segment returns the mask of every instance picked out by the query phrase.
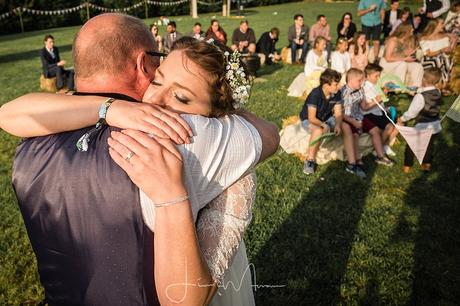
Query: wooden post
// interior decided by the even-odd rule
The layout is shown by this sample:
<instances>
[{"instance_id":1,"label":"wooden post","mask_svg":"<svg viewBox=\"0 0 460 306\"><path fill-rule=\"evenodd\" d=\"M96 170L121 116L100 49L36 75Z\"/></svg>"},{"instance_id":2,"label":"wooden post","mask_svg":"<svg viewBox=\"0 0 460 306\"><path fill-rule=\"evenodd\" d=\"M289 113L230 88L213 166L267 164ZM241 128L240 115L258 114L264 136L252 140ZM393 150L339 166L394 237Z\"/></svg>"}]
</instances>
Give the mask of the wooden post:
<instances>
[{"instance_id":1,"label":"wooden post","mask_svg":"<svg viewBox=\"0 0 460 306\"><path fill-rule=\"evenodd\" d=\"M86 2L86 6L87 16L87 20L91 19L90 18L89 3L90 2Z\"/></svg>"},{"instance_id":2,"label":"wooden post","mask_svg":"<svg viewBox=\"0 0 460 306\"><path fill-rule=\"evenodd\" d=\"M191 12L192 18L198 18L197 7L197 0L191 0Z\"/></svg>"},{"instance_id":3,"label":"wooden post","mask_svg":"<svg viewBox=\"0 0 460 306\"><path fill-rule=\"evenodd\" d=\"M147 0L144 1L145 9L145 18L148 19L148 5Z\"/></svg>"},{"instance_id":4,"label":"wooden post","mask_svg":"<svg viewBox=\"0 0 460 306\"><path fill-rule=\"evenodd\" d=\"M222 16L225 17L227 16L227 2L226 4L225 0L221 3L223 3L222 6Z\"/></svg>"},{"instance_id":5,"label":"wooden post","mask_svg":"<svg viewBox=\"0 0 460 306\"><path fill-rule=\"evenodd\" d=\"M24 33L24 28L22 16L22 7L18 7L19 16L21 29L21 32Z\"/></svg>"}]
</instances>

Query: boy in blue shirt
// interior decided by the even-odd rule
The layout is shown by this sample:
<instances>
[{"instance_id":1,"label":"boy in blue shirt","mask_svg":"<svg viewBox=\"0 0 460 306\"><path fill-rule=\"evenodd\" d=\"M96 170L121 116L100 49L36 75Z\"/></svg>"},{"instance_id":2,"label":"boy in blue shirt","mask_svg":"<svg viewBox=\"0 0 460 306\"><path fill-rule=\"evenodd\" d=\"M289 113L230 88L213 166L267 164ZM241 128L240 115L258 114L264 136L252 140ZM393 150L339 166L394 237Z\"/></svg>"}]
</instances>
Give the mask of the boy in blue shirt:
<instances>
[{"instance_id":1,"label":"boy in blue shirt","mask_svg":"<svg viewBox=\"0 0 460 306\"><path fill-rule=\"evenodd\" d=\"M331 69L327 69L320 75L320 86L314 88L308 96L304 104L300 113L300 119L303 121L308 120L308 125L310 132L310 136L309 143L331 130L337 135L341 135L342 113L342 102L341 95L339 91L339 83L341 79L341 74ZM311 174L315 172L316 164L316 155L319 148L320 142L313 144L308 147L308 158L305 162L303 171L307 174Z\"/></svg>"}]
</instances>

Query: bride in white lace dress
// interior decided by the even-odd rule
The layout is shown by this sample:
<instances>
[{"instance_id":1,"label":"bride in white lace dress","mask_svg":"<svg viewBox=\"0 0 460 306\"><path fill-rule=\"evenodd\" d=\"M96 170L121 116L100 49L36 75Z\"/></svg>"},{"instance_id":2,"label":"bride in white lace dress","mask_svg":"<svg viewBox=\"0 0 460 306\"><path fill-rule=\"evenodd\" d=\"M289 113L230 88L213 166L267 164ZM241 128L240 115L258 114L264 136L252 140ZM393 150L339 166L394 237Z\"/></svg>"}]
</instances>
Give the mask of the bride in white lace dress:
<instances>
[{"instance_id":1,"label":"bride in white lace dress","mask_svg":"<svg viewBox=\"0 0 460 306\"><path fill-rule=\"evenodd\" d=\"M151 107L138 103L114 101L107 114L107 124L122 128L132 128L157 135L160 131L157 119L166 122L172 118L182 122L175 113L185 113L205 116L184 116L196 138L206 134L216 141L204 145L198 141L178 146L184 162L184 176L193 218L196 223L196 233L203 258L206 262L213 282L218 289L210 305L255 305L251 277L243 236L251 220L256 187L255 164L274 153L278 142L268 150L262 150L262 142L259 133L249 122L255 123L253 116L246 112L241 112L241 117L232 115L248 98L247 78L240 64L239 58L222 51L225 47L199 41L189 38L182 38L176 42L172 51L157 70L155 78L145 93L143 101L159 105L166 108ZM9 118L2 122L2 128L22 137L38 136L76 129L94 124L93 117L105 99L100 97L62 96L43 94L29 94L11 102L1 110L3 118ZM147 195L140 191L141 206L145 222L154 232L157 209ZM122 156L125 163L131 158L132 152L126 155L127 150ZM42 124L40 114L45 114L42 119L54 124ZM131 149L126 143L123 150ZM140 187L137 181L132 179Z\"/></svg>"}]
</instances>

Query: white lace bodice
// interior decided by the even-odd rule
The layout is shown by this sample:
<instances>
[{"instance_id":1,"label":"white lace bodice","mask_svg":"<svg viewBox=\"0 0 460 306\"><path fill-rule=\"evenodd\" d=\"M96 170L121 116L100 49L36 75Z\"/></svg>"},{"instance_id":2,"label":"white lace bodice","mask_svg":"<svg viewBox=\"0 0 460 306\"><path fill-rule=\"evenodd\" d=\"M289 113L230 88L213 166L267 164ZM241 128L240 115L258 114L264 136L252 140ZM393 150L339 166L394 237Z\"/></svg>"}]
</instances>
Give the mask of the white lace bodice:
<instances>
[{"instance_id":1,"label":"white lace bodice","mask_svg":"<svg viewBox=\"0 0 460 306\"><path fill-rule=\"evenodd\" d=\"M209 268L214 281L220 283L226 270L230 267L233 258L243 237L244 232L250 223L252 218L252 208L255 200L256 188L256 176L254 170L231 186L204 208L200 212L197 224L197 234L201 250Z\"/></svg>"}]
</instances>

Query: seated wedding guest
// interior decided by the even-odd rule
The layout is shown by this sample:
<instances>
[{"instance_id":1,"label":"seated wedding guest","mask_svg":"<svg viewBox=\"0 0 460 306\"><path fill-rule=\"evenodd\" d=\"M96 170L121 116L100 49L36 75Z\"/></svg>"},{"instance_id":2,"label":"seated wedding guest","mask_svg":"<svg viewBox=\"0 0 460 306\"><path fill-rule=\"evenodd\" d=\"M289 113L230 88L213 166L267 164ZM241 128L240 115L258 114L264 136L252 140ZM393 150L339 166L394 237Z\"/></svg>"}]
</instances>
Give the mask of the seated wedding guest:
<instances>
[{"instance_id":1,"label":"seated wedding guest","mask_svg":"<svg viewBox=\"0 0 460 306\"><path fill-rule=\"evenodd\" d=\"M420 87L423 75L423 68L421 64L416 61L415 54L416 50L415 45L412 25L409 23L402 23L391 36L390 35L385 44L385 50L384 55L380 61L380 64L383 68L383 72L387 74L393 74L400 78L407 86Z\"/></svg>"},{"instance_id":2,"label":"seated wedding guest","mask_svg":"<svg viewBox=\"0 0 460 306\"><path fill-rule=\"evenodd\" d=\"M294 16L294 25L291 25L288 30L288 39L291 51L292 64L299 63L304 64L308 49L308 39L309 31L308 27L304 23L304 18L302 14L298 14ZM297 62L296 57L297 49L301 49L302 51L301 55L299 60Z\"/></svg>"},{"instance_id":3,"label":"seated wedding guest","mask_svg":"<svg viewBox=\"0 0 460 306\"><path fill-rule=\"evenodd\" d=\"M366 36L364 32L357 32L354 37L353 41L349 48L349 51L351 59L351 67L364 71L364 70L368 63L368 58L369 50L366 39Z\"/></svg>"},{"instance_id":4,"label":"seated wedding guest","mask_svg":"<svg viewBox=\"0 0 460 306\"><path fill-rule=\"evenodd\" d=\"M431 129L433 133L430 139L421 167L422 171L427 171L431 170L431 166L434 155L434 145L437 140L442 129L439 116L442 99L439 89L436 88L436 84L441 80L441 71L437 68L429 68L424 71L422 83L422 87L414 97L408 109L398 120L398 124L402 124L415 118L415 127L422 129ZM406 143L403 172L408 174L413 165L414 153Z\"/></svg>"},{"instance_id":5,"label":"seated wedding guest","mask_svg":"<svg viewBox=\"0 0 460 306\"><path fill-rule=\"evenodd\" d=\"M44 47L41 51L40 55L44 77L49 78L56 77L56 88L61 91L65 85L65 81L67 78L67 86L68 90L75 90L74 85L74 69L64 69L65 61L60 59L59 49L54 46L54 36L47 34L44 39Z\"/></svg>"},{"instance_id":6,"label":"seated wedding guest","mask_svg":"<svg viewBox=\"0 0 460 306\"><path fill-rule=\"evenodd\" d=\"M201 23L197 22L198 23L195 23L193 27L191 32L186 35L193 38L194 38L198 40L204 40L205 38L205 34L202 30L202 26Z\"/></svg>"},{"instance_id":7,"label":"seated wedding guest","mask_svg":"<svg viewBox=\"0 0 460 306\"><path fill-rule=\"evenodd\" d=\"M166 33L163 39L163 43L164 51L167 53L169 53L174 42L183 36L182 34L176 31L176 22L172 21L168 23L167 30L167 35Z\"/></svg>"},{"instance_id":8,"label":"seated wedding guest","mask_svg":"<svg viewBox=\"0 0 460 306\"><path fill-rule=\"evenodd\" d=\"M413 27L413 25L410 8L406 7L404 7L401 12L400 17L400 18L395 21L392 25L392 27L391 31L389 35L392 35L399 26L400 25L403 23L408 23L412 25Z\"/></svg>"},{"instance_id":9,"label":"seated wedding guest","mask_svg":"<svg viewBox=\"0 0 460 306\"><path fill-rule=\"evenodd\" d=\"M297 97L301 97L309 94L312 89L318 86L320 81L320 77L324 70L328 68L326 45L326 39L320 36L318 36L315 41L312 49L308 53L304 67L304 72L299 74L294 80L291 84L288 89L288 96Z\"/></svg>"},{"instance_id":10,"label":"seated wedding guest","mask_svg":"<svg viewBox=\"0 0 460 306\"><path fill-rule=\"evenodd\" d=\"M342 19L337 26L337 36L340 37L346 37L349 43L351 43L356 32L357 31L356 26L352 21L352 14L348 12L346 12L342 17Z\"/></svg>"},{"instance_id":11,"label":"seated wedding guest","mask_svg":"<svg viewBox=\"0 0 460 306\"><path fill-rule=\"evenodd\" d=\"M207 31L206 34L206 39L210 39L211 38L225 45L226 45L227 41L227 35L223 28L219 25L219 21L215 19L212 19L211 22L210 26Z\"/></svg>"},{"instance_id":12,"label":"seated wedding guest","mask_svg":"<svg viewBox=\"0 0 460 306\"><path fill-rule=\"evenodd\" d=\"M422 28L422 24L421 26L422 20L422 18L420 14L415 14L412 19L413 19L412 22L414 31L414 35L418 36L419 35L421 34Z\"/></svg>"},{"instance_id":13,"label":"seated wedding guest","mask_svg":"<svg viewBox=\"0 0 460 306\"><path fill-rule=\"evenodd\" d=\"M264 55L266 65L270 65L277 62L281 59L281 56L277 53L276 48L276 44L278 40L279 36L279 30L276 26L268 32L264 32L259 39L256 45L256 50L259 55Z\"/></svg>"},{"instance_id":14,"label":"seated wedding guest","mask_svg":"<svg viewBox=\"0 0 460 306\"><path fill-rule=\"evenodd\" d=\"M449 81L451 71L453 66L453 62L451 57L451 53L456 44L456 42L452 45L449 35L444 33L444 22L440 17L429 21L420 38L419 44L423 52L423 57L421 63L424 69L431 67L439 68L441 72L441 86L444 95L448 95L449 93L445 87Z\"/></svg>"},{"instance_id":15,"label":"seated wedding guest","mask_svg":"<svg viewBox=\"0 0 460 306\"><path fill-rule=\"evenodd\" d=\"M447 33L451 33L457 36L457 37L460 36L460 1L457 1L452 4L452 8L451 9L448 13L444 22L444 27Z\"/></svg>"},{"instance_id":16,"label":"seated wedding guest","mask_svg":"<svg viewBox=\"0 0 460 306\"><path fill-rule=\"evenodd\" d=\"M159 29L157 25L153 24L150 27L150 28L152 35L153 36L158 48L158 51L163 51L163 40L161 36L160 34L159 36Z\"/></svg>"},{"instance_id":17,"label":"seated wedding guest","mask_svg":"<svg viewBox=\"0 0 460 306\"><path fill-rule=\"evenodd\" d=\"M340 135L342 131L342 100L338 85L341 78L341 74L331 69L327 69L320 75L320 82L318 87L314 88L308 96L299 115L302 122L308 120L307 124L310 131L310 143L325 133L332 131L336 133L336 135ZM316 142L315 144L308 147L308 157L304 164L303 172L306 174L313 174L316 170L316 156L321 142Z\"/></svg>"},{"instance_id":18,"label":"seated wedding guest","mask_svg":"<svg viewBox=\"0 0 460 306\"><path fill-rule=\"evenodd\" d=\"M390 160L385 156L380 129L371 121L365 117L360 105L365 102L366 97L365 96L363 85L365 79L364 72L358 69L352 68L346 74L347 84L341 89L341 93L343 101L343 110L344 108L343 120L350 128L353 135L353 149L347 149L355 155L351 158L347 151L348 162L346 170L359 176L366 176L361 174L359 170L363 171L362 167L364 166L361 156L359 146L359 136L363 133L367 133L371 136L374 149L377 155L377 163L388 165L392 164L387 162ZM344 134L346 129L344 125L343 129Z\"/></svg>"},{"instance_id":19,"label":"seated wedding guest","mask_svg":"<svg viewBox=\"0 0 460 306\"><path fill-rule=\"evenodd\" d=\"M440 17L450 9L450 0L424 0L423 3L423 7L419 8L419 13L421 14L422 18L422 26L421 31L423 31L426 26L427 25L429 20Z\"/></svg>"},{"instance_id":20,"label":"seated wedding guest","mask_svg":"<svg viewBox=\"0 0 460 306\"><path fill-rule=\"evenodd\" d=\"M313 44L317 37L321 36L322 37L327 40L326 41L326 49L328 53L328 56L330 56L331 46L331 42L330 27L324 15L318 15L317 18L317 22L313 25L312 26L309 33L309 41L311 45Z\"/></svg>"},{"instance_id":21,"label":"seated wedding guest","mask_svg":"<svg viewBox=\"0 0 460 306\"><path fill-rule=\"evenodd\" d=\"M366 80L364 84L364 94L365 98L361 104L361 109L363 110L364 118L370 121L382 131L382 141L385 154L393 156L396 155L389 145L397 135L398 131L386 116L380 106L383 98L381 94L379 94L376 88L377 82L381 75L382 67L376 64L369 64L365 69ZM384 156L378 155L377 156L376 162L387 166L391 166L395 163Z\"/></svg>"},{"instance_id":22,"label":"seated wedding guest","mask_svg":"<svg viewBox=\"0 0 460 306\"><path fill-rule=\"evenodd\" d=\"M237 50L241 53L248 53L253 54L256 50L256 38L253 29L249 28L248 21L246 20L242 20L239 27L234 30L232 37L232 44L231 48L233 51Z\"/></svg>"},{"instance_id":23,"label":"seated wedding guest","mask_svg":"<svg viewBox=\"0 0 460 306\"><path fill-rule=\"evenodd\" d=\"M336 44L336 51L332 52L331 59L331 69L332 69L342 74L342 84L345 79L345 75L347 71L351 68L351 59L350 55L348 51L348 42L346 37L338 37Z\"/></svg>"},{"instance_id":24,"label":"seated wedding guest","mask_svg":"<svg viewBox=\"0 0 460 306\"><path fill-rule=\"evenodd\" d=\"M384 38L388 37L389 36L392 29L393 24L400 18L401 11L399 8L399 0L391 0L390 9L385 12L383 24L383 29Z\"/></svg>"}]
</instances>

